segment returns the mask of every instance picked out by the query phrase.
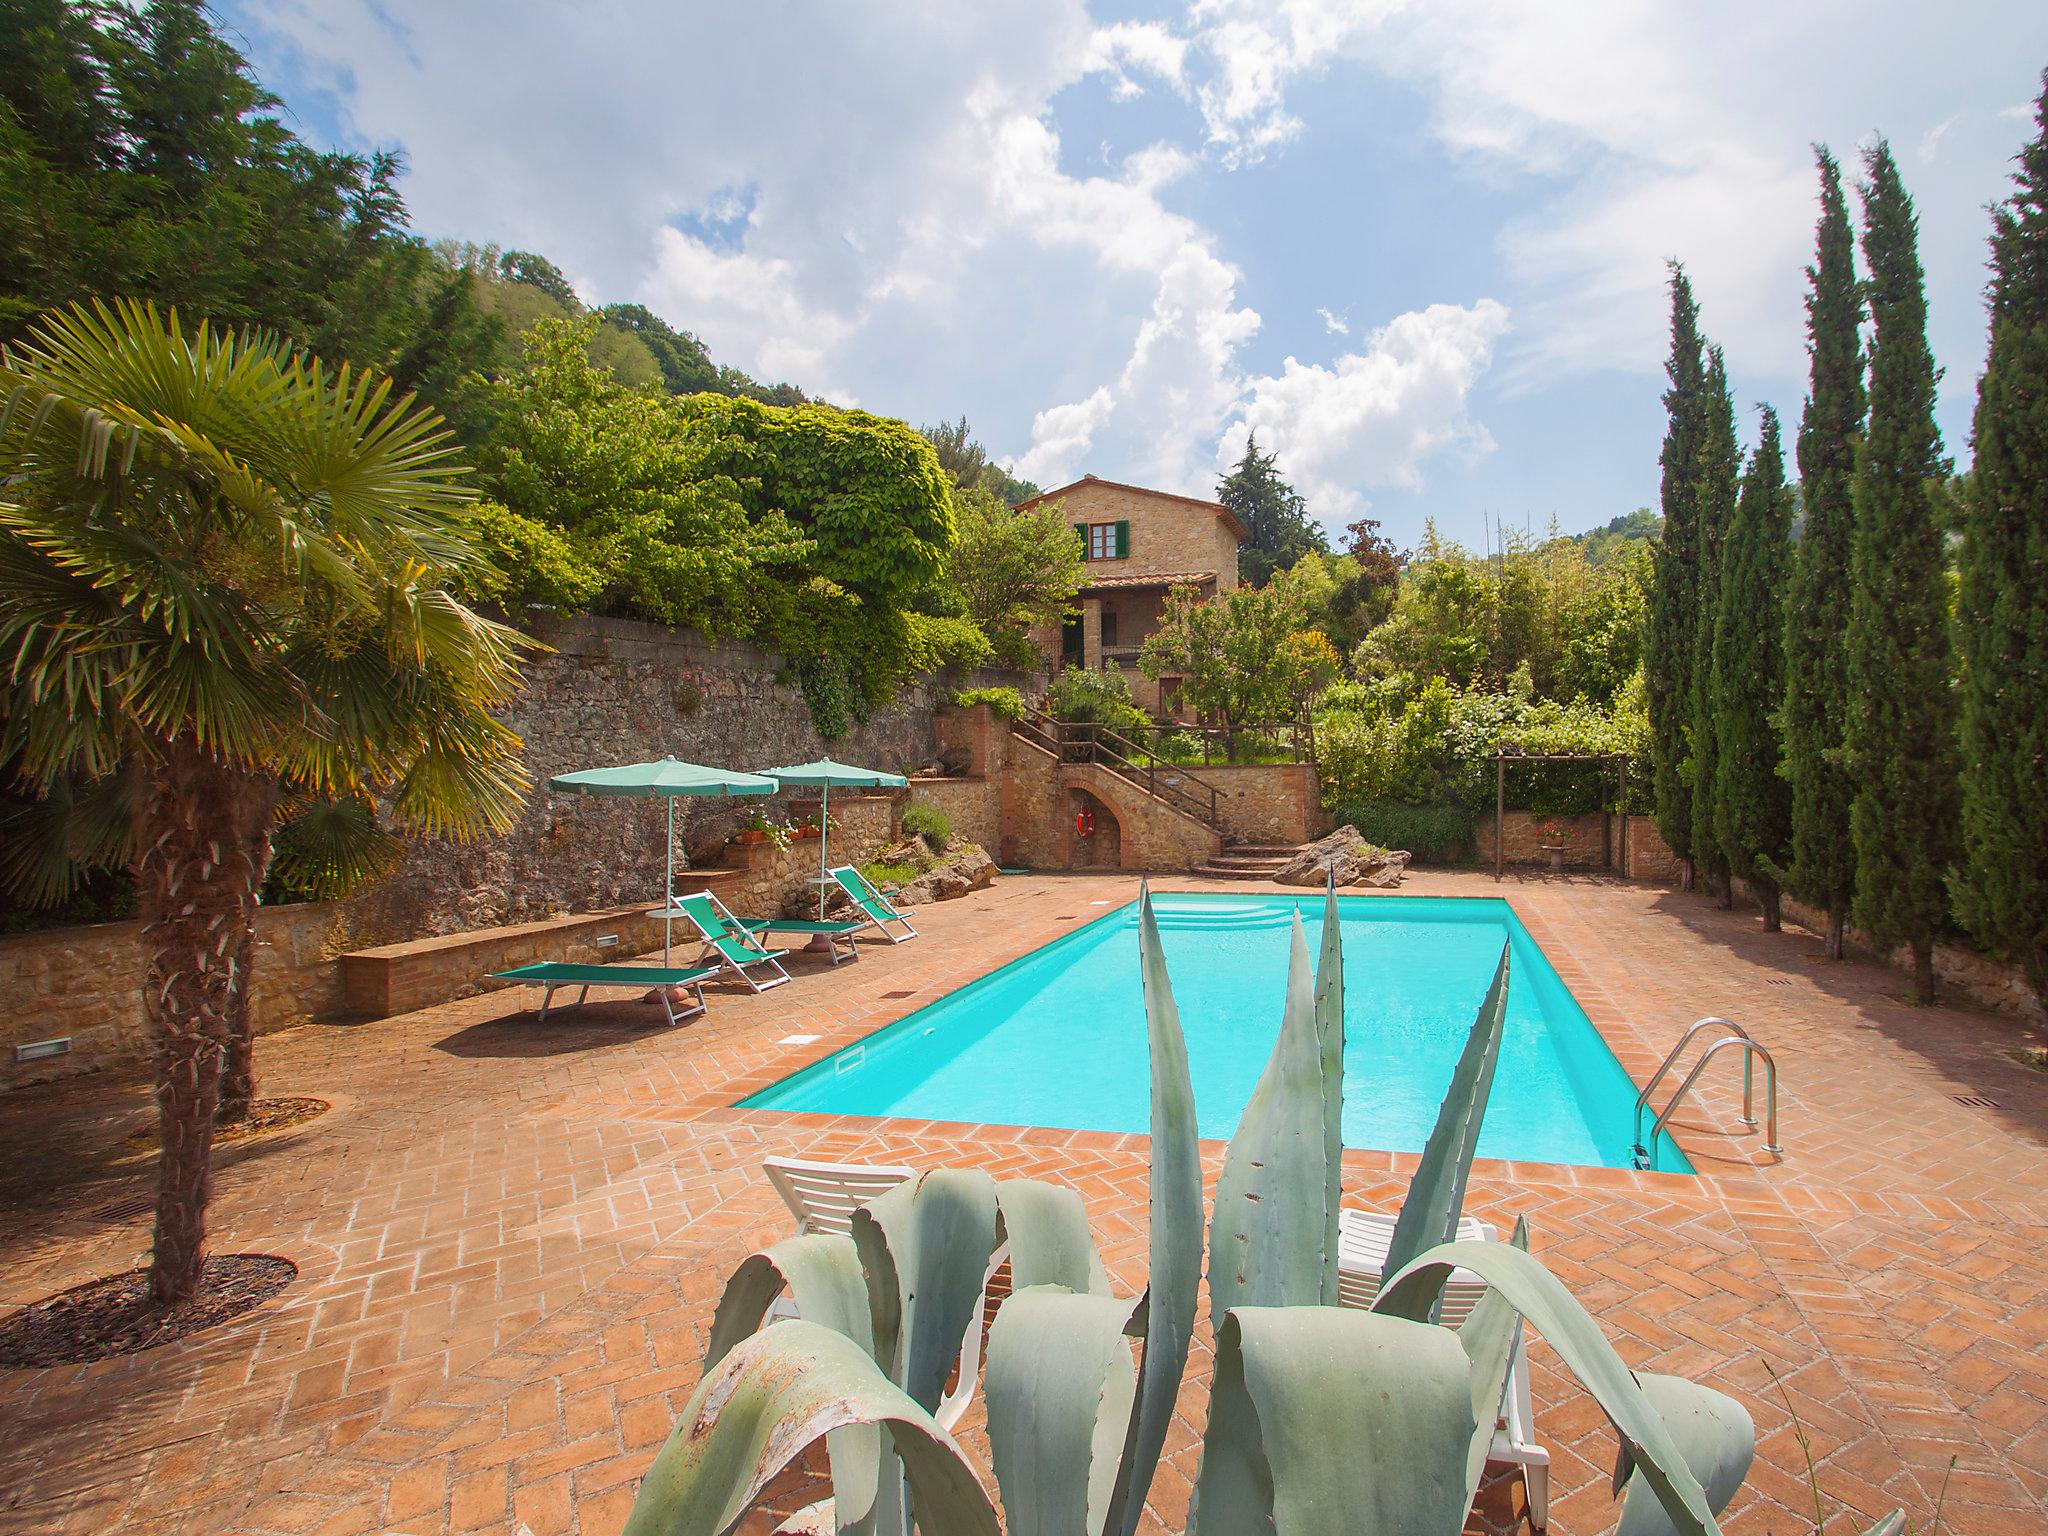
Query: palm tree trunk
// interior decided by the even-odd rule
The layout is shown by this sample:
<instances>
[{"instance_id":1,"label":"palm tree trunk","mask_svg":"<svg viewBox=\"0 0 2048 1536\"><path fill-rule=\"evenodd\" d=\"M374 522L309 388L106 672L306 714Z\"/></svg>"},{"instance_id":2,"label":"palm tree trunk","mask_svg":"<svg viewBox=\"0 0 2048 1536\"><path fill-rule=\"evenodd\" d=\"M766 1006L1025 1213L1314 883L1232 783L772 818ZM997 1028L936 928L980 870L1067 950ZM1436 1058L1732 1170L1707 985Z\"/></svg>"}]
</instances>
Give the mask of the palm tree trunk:
<instances>
[{"instance_id":1,"label":"palm tree trunk","mask_svg":"<svg viewBox=\"0 0 2048 1536\"><path fill-rule=\"evenodd\" d=\"M215 1124L225 1126L246 1120L251 1113L256 1091L250 997L256 941L253 903L235 949L235 972L227 1021L227 1038ZM255 888L260 891L271 857L271 827L279 792L274 781L251 777L250 791L242 800L242 845L255 870Z\"/></svg>"},{"instance_id":2,"label":"palm tree trunk","mask_svg":"<svg viewBox=\"0 0 2048 1536\"><path fill-rule=\"evenodd\" d=\"M238 946L253 917L261 876L244 834L257 781L219 761L189 738L161 744L144 770L137 802L137 883L145 919L144 1015L155 1046L161 1149L150 1293L157 1306L171 1306L193 1297L203 1264L206 1206L211 1194L211 1155L223 1057L236 983Z\"/></svg>"}]
</instances>

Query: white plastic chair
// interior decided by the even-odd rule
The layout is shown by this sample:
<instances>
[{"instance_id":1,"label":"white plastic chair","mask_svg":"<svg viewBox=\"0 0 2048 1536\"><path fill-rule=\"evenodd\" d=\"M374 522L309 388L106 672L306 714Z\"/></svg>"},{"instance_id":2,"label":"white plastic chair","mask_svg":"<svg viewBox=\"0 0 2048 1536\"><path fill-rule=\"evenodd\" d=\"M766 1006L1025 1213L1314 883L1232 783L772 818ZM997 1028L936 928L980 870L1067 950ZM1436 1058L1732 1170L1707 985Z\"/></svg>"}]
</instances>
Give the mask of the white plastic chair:
<instances>
[{"instance_id":1,"label":"white plastic chair","mask_svg":"<svg viewBox=\"0 0 2048 1536\"><path fill-rule=\"evenodd\" d=\"M794 1215L802 1234L827 1233L850 1234L853 1212L889 1190L917 1176L917 1170L901 1166L826 1163L771 1156L762 1162L769 1180ZM950 1432L960 1422L972 1400L979 1371L989 1284L1008 1259L1007 1243L995 1253L984 1276L981 1295L962 1341L954 1382L933 1414L940 1427ZM772 1319L799 1315L787 1292L774 1303L768 1315Z\"/></svg>"},{"instance_id":2,"label":"white plastic chair","mask_svg":"<svg viewBox=\"0 0 2048 1536\"><path fill-rule=\"evenodd\" d=\"M1528 1372L1518 1320L1503 1400L1488 1458L1520 1465L1524 1477L1531 1523L1536 1531L1547 1529L1550 1457L1546 1449L1535 1443ZM1379 1293L1396 1217L1346 1208L1339 1213L1339 1305L1369 1308ZM1443 1287L1439 1319L1444 1326L1460 1328L1489 1288L1483 1278L1458 1268ZM1474 1217L1460 1218L1457 1241L1498 1241L1494 1228Z\"/></svg>"}]
</instances>

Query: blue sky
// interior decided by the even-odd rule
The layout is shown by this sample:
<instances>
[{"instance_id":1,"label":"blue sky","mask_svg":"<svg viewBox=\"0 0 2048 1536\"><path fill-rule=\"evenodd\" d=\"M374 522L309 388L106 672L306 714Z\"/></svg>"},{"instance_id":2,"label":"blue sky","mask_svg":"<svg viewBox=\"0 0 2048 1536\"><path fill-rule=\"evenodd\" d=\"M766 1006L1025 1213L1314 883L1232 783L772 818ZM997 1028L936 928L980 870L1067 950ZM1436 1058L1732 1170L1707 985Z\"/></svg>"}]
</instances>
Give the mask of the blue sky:
<instances>
[{"instance_id":1,"label":"blue sky","mask_svg":"<svg viewBox=\"0 0 2048 1536\"><path fill-rule=\"evenodd\" d=\"M845 6L454 0L402 8L371 0L232 0L222 13L307 138L352 148L401 147L412 165L404 190L422 233L537 249L560 264L589 301L637 300L704 338L720 361L919 423L966 414L992 452L1047 485L1088 473L1202 494L1253 429L1331 527L1369 515L1409 545L1428 519L1473 544L1487 519L1584 529L1655 498L1667 256L1687 260L1710 334L1725 344L1746 431L1761 400L1795 420L1805 383L1801 299L1815 208L1809 143L1825 140L1852 166L1860 143L1888 134L1919 206L1945 435L1961 460L1981 357L1985 206L2000 196L2048 55L2048 8L1999 0L1944 7L1821 0L1688 7L1624 0L1507 4L1494 0L1211 0L1136 8L1069 0Z\"/></svg>"}]
</instances>

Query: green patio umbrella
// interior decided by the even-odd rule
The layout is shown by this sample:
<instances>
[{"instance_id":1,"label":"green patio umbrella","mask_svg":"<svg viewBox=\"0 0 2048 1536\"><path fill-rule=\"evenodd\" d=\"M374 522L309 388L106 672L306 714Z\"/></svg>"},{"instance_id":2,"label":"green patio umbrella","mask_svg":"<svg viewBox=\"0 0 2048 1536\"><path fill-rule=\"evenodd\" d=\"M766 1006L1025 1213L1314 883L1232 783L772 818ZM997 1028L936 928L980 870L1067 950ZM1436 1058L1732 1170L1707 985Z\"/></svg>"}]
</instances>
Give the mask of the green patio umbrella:
<instances>
[{"instance_id":1,"label":"green patio umbrella","mask_svg":"<svg viewBox=\"0 0 2048 1536\"><path fill-rule=\"evenodd\" d=\"M683 762L669 756L658 761L571 772L549 778L550 790L601 796L636 797L660 796L668 799L665 894L665 910L673 907L674 801L680 796L714 796L769 795L777 792L778 784L771 778ZM669 965L671 917L664 916L664 966Z\"/></svg>"},{"instance_id":2,"label":"green patio umbrella","mask_svg":"<svg viewBox=\"0 0 2048 1536\"><path fill-rule=\"evenodd\" d=\"M905 787L909 781L901 774L857 767L826 758L794 766L762 770L765 775L784 787L795 786L818 787L821 791L820 837L819 920L824 919L829 863L826 850L828 838L830 788Z\"/></svg>"}]
</instances>

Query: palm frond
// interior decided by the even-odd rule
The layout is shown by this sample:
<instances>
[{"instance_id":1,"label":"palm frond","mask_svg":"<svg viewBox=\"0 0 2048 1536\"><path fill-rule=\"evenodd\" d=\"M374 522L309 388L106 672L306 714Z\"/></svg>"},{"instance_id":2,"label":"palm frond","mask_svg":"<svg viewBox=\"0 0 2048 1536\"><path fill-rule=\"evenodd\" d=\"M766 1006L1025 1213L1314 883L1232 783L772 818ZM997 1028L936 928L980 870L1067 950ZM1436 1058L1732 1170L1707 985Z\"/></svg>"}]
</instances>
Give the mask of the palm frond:
<instances>
[{"instance_id":1,"label":"palm frond","mask_svg":"<svg viewBox=\"0 0 2048 1536\"><path fill-rule=\"evenodd\" d=\"M393 804L400 823L427 835L467 840L483 833L502 833L511 827L532 783L519 756L520 737L482 710L449 708L433 717L425 744L398 779Z\"/></svg>"},{"instance_id":2,"label":"palm frond","mask_svg":"<svg viewBox=\"0 0 2048 1536\"><path fill-rule=\"evenodd\" d=\"M273 837L272 874L288 888L316 900L337 899L396 870L406 843L379 825L375 807L365 796L352 795L334 799L291 797L279 806L279 825Z\"/></svg>"}]
</instances>

